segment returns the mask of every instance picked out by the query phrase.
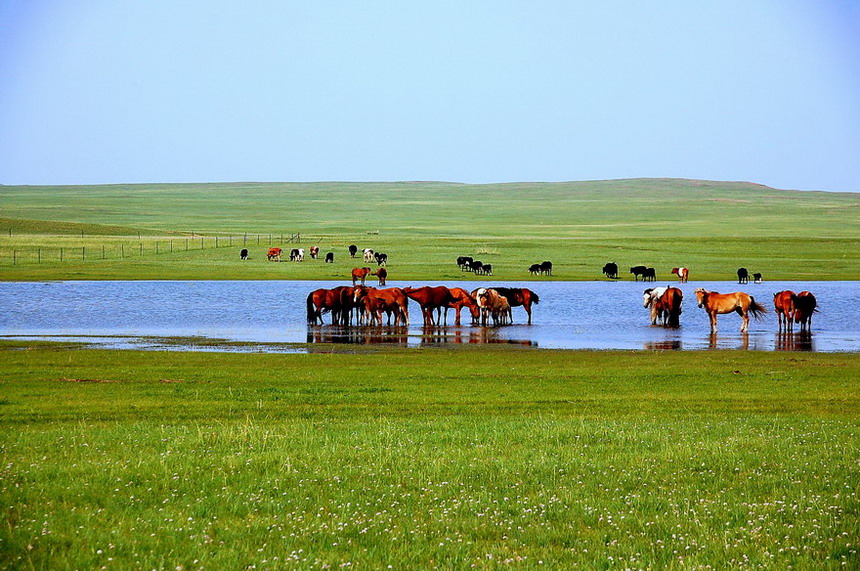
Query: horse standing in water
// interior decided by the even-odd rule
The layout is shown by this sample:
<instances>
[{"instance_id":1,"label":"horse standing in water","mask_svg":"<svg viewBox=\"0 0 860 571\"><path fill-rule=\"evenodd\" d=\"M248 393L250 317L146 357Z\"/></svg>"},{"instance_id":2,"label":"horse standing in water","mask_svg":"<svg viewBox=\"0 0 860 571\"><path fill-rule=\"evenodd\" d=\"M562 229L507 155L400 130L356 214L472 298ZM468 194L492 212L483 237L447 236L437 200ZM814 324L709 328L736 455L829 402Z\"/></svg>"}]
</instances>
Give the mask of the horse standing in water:
<instances>
[{"instance_id":1,"label":"horse standing in water","mask_svg":"<svg viewBox=\"0 0 860 571\"><path fill-rule=\"evenodd\" d=\"M695 292L697 297L698 306L705 309L709 317L711 333L717 333L717 315L737 312L742 318L741 333L748 333L749 317L750 312L757 320L762 315L766 313L766 309L755 301L753 297L743 292L737 292L722 294L698 288Z\"/></svg>"},{"instance_id":2,"label":"horse standing in water","mask_svg":"<svg viewBox=\"0 0 860 571\"><path fill-rule=\"evenodd\" d=\"M330 311L332 315L332 325L349 325L352 306L353 287L341 286L332 289L318 289L311 292L307 298L307 320L308 324L316 325L318 321L320 325L324 324L322 316Z\"/></svg>"},{"instance_id":3,"label":"horse standing in water","mask_svg":"<svg viewBox=\"0 0 860 571\"><path fill-rule=\"evenodd\" d=\"M461 322L460 313L463 306L468 307L474 321L480 316L480 311L476 302L469 292L461 288L454 287L449 290L452 296L453 301L447 307L454 309L455 319L455 326L460 326ZM447 308L445 309L446 314L445 321L447 321Z\"/></svg>"},{"instance_id":4,"label":"horse standing in water","mask_svg":"<svg viewBox=\"0 0 860 571\"><path fill-rule=\"evenodd\" d=\"M795 305L797 296L792 290L784 290L774 294L774 308L778 318L778 330L781 331L784 329L789 332L793 332L793 328Z\"/></svg>"},{"instance_id":5,"label":"horse standing in water","mask_svg":"<svg viewBox=\"0 0 860 571\"><path fill-rule=\"evenodd\" d=\"M401 289L411 300L417 301L421 308L425 326L434 325L433 314L434 309L437 313L436 324L438 325L443 309L445 312L447 318L447 308L453 301L453 297L450 290L444 286L438 286L434 287L426 286L415 288L409 286Z\"/></svg>"},{"instance_id":6,"label":"horse standing in water","mask_svg":"<svg viewBox=\"0 0 860 571\"><path fill-rule=\"evenodd\" d=\"M809 291L803 291L798 293L795 302L794 321L800 324L802 332L811 330L812 317L813 313L817 312L817 301L814 295Z\"/></svg>"},{"instance_id":7,"label":"horse standing in water","mask_svg":"<svg viewBox=\"0 0 860 571\"><path fill-rule=\"evenodd\" d=\"M385 312L388 317L388 325L391 325L391 318L393 314L395 326L402 325L409 326L408 313L408 299L404 292L398 288L379 289L362 286L358 286L354 288L354 295L353 299L356 306L361 306L376 313L374 317L376 322L381 326L381 312Z\"/></svg>"},{"instance_id":8,"label":"horse standing in water","mask_svg":"<svg viewBox=\"0 0 860 571\"><path fill-rule=\"evenodd\" d=\"M664 326L666 323L664 312L660 300L662 296L668 288L668 287L658 287L645 289L643 293L643 306L650 309L651 324L656 325L658 320L660 320Z\"/></svg>"},{"instance_id":9,"label":"horse standing in water","mask_svg":"<svg viewBox=\"0 0 860 571\"><path fill-rule=\"evenodd\" d=\"M508 300L510 307L517 307L522 306L525 310L528 316L527 324L532 325L532 304L538 304L540 300L538 294L531 290L526 288L493 287L493 289Z\"/></svg>"}]
</instances>

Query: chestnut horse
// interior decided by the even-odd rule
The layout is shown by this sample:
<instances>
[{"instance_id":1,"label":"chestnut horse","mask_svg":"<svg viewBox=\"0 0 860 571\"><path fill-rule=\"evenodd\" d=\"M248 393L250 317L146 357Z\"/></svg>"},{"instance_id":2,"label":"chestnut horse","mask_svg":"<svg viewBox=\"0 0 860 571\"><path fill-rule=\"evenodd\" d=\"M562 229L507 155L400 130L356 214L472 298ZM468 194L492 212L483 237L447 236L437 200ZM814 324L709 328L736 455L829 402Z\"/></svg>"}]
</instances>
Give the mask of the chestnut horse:
<instances>
[{"instance_id":1,"label":"chestnut horse","mask_svg":"<svg viewBox=\"0 0 860 571\"><path fill-rule=\"evenodd\" d=\"M778 330L782 331L784 329L789 332L793 332L793 326L796 298L796 294L790 290L784 290L774 294L774 306L778 319Z\"/></svg>"},{"instance_id":2,"label":"chestnut horse","mask_svg":"<svg viewBox=\"0 0 860 571\"><path fill-rule=\"evenodd\" d=\"M742 316L742 324L740 330L743 334L748 332L749 318L750 312L757 320L762 315L766 313L766 309L755 301L753 297L743 292L736 292L725 294L705 290L698 287L695 291L697 298L698 306L705 309L710 319L711 333L717 333L717 315L735 312Z\"/></svg>"},{"instance_id":3,"label":"chestnut horse","mask_svg":"<svg viewBox=\"0 0 860 571\"><path fill-rule=\"evenodd\" d=\"M402 289L405 294L420 305L424 321L424 325L433 325L433 310L437 312L436 324L438 324L442 312L444 309L447 318L447 308L453 301L453 297L450 290L444 286L438 286L434 287L426 286L415 288L410 286Z\"/></svg>"},{"instance_id":4,"label":"chestnut horse","mask_svg":"<svg viewBox=\"0 0 860 571\"><path fill-rule=\"evenodd\" d=\"M460 313L463 306L468 307L474 321L479 315L479 310L476 302L469 292L461 288L456 287L450 289L453 301L447 306L454 309L455 319L455 326L460 326L461 322ZM445 309L446 315L445 320L447 320L447 308Z\"/></svg>"},{"instance_id":5,"label":"chestnut horse","mask_svg":"<svg viewBox=\"0 0 860 571\"><path fill-rule=\"evenodd\" d=\"M675 328L680 327L680 315L682 312L683 292L679 289L674 287L667 287L666 291L662 295L659 300L660 308L664 314L664 325Z\"/></svg>"},{"instance_id":6,"label":"chestnut horse","mask_svg":"<svg viewBox=\"0 0 860 571\"><path fill-rule=\"evenodd\" d=\"M350 325L350 313L353 306L352 300L353 288L346 286L340 286L333 289L318 289L311 292L307 298L307 324L323 324L323 313L332 312L332 325Z\"/></svg>"},{"instance_id":7,"label":"chestnut horse","mask_svg":"<svg viewBox=\"0 0 860 571\"><path fill-rule=\"evenodd\" d=\"M408 299L403 291L398 288L379 289L363 286L358 286L354 288L354 302L376 313L376 320L381 326L381 312L384 311L388 316L388 324L391 325L391 316L394 315L394 325L409 326L408 311Z\"/></svg>"},{"instance_id":8,"label":"chestnut horse","mask_svg":"<svg viewBox=\"0 0 860 571\"><path fill-rule=\"evenodd\" d=\"M510 307L523 307L528 315L528 324L532 325L532 304L538 304L540 300L538 294L531 290L526 288L493 287L493 289L508 300Z\"/></svg>"},{"instance_id":9,"label":"chestnut horse","mask_svg":"<svg viewBox=\"0 0 860 571\"><path fill-rule=\"evenodd\" d=\"M360 281L363 286L368 275L371 275L371 269L368 267L363 267L361 268L353 268L351 273L353 286L355 286L356 282L360 280Z\"/></svg>"},{"instance_id":10,"label":"chestnut horse","mask_svg":"<svg viewBox=\"0 0 860 571\"><path fill-rule=\"evenodd\" d=\"M801 324L801 332L811 330L812 317L813 313L817 312L817 301L814 295L809 291L803 291L798 293L795 302L794 321Z\"/></svg>"},{"instance_id":11,"label":"chestnut horse","mask_svg":"<svg viewBox=\"0 0 860 571\"><path fill-rule=\"evenodd\" d=\"M685 267L680 268L673 268L671 271L672 274L678 275L680 283L688 283L688 276L689 270Z\"/></svg>"}]
</instances>

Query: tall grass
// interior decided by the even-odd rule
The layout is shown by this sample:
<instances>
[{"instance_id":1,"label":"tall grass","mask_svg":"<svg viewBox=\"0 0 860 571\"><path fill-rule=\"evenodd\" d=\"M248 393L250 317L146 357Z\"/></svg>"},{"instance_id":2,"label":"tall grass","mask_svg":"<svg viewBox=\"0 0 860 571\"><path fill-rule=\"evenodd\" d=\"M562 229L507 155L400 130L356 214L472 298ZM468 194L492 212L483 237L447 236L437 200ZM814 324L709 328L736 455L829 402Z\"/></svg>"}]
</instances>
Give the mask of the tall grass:
<instances>
[{"instance_id":1,"label":"tall grass","mask_svg":"<svg viewBox=\"0 0 860 571\"><path fill-rule=\"evenodd\" d=\"M6 508L0 531L0 560L5 567L64 568L388 568L544 567L555 568L833 568L858 566L859 398L860 361L855 355L736 353L666 353L434 350L375 350L359 354L251 355L77 351L8 344L1 355L0 503Z\"/></svg>"}]
</instances>

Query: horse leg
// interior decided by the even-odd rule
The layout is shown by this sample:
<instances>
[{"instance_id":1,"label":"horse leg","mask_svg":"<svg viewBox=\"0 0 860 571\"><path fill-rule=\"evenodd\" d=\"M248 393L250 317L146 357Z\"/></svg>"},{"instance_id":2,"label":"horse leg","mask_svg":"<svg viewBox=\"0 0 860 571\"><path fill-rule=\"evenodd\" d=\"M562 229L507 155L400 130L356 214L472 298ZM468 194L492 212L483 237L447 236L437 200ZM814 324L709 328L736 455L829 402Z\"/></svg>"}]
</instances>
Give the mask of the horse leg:
<instances>
[{"instance_id":1,"label":"horse leg","mask_svg":"<svg viewBox=\"0 0 860 571\"><path fill-rule=\"evenodd\" d=\"M736 311L741 315L742 319L742 324L739 332L746 333L748 330L749 320L749 316L748 312L740 308L739 307Z\"/></svg>"},{"instance_id":2,"label":"horse leg","mask_svg":"<svg viewBox=\"0 0 860 571\"><path fill-rule=\"evenodd\" d=\"M715 311L711 312L709 312L710 326L712 335L717 333L717 315Z\"/></svg>"},{"instance_id":3,"label":"horse leg","mask_svg":"<svg viewBox=\"0 0 860 571\"><path fill-rule=\"evenodd\" d=\"M532 324L532 320L531 305L532 304L528 303L523 306L527 313L528 319L527 323L530 325Z\"/></svg>"}]
</instances>

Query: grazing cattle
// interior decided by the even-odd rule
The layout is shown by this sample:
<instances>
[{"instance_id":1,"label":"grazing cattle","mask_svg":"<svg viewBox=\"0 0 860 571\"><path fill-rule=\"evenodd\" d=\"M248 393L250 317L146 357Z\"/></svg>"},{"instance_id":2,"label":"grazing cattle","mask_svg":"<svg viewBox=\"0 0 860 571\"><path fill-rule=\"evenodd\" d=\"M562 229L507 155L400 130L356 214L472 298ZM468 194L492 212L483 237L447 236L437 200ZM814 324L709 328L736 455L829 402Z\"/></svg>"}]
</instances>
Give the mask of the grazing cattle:
<instances>
[{"instance_id":1,"label":"grazing cattle","mask_svg":"<svg viewBox=\"0 0 860 571\"><path fill-rule=\"evenodd\" d=\"M363 261L366 262L370 262L374 261L374 250L369 248L365 248L363 251Z\"/></svg>"},{"instance_id":2,"label":"grazing cattle","mask_svg":"<svg viewBox=\"0 0 860 571\"><path fill-rule=\"evenodd\" d=\"M406 287L401 290L410 298L417 302L421 308L425 326L434 324L433 317L433 311L436 310L437 314L436 324L438 325L439 318L443 310L446 310L453 300L453 296L448 288L443 286L429 287L431 286L418 287L420 288ZM447 318L447 311L445 311L445 318Z\"/></svg>"},{"instance_id":3,"label":"grazing cattle","mask_svg":"<svg viewBox=\"0 0 860 571\"><path fill-rule=\"evenodd\" d=\"M664 326L666 321L662 306L658 301L668 288L668 287L658 287L645 289L643 293L643 306L650 309L651 325L656 325L659 319Z\"/></svg>"},{"instance_id":4,"label":"grazing cattle","mask_svg":"<svg viewBox=\"0 0 860 571\"><path fill-rule=\"evenodd\" d=\"M757 284L761 284L763 280L762 275L761 273L754 273L753 275L754 283Z\"/></svg>"},{"instance_id":5,"label":"grazing cattle","mask_svg":"<svg viewBox=\"0 0 860 571\"><path fill-rule=\"evenodd\" d=\"M750 312L757 319L762 315L766 313L766 309L755 301L753 297L743 292L737 292L722 294L698 288L695 292L697 297L698 306L705 309L710 319L711 333L717 333L717 315L737 312L742 318L741 333L748 333L749 317Z\"/></svg>"},{"instance_id":6,"label":"grazing cattle","mask_svg":"<svg viewBox=\"0 0 860 571\"><path fill-rule=\"evenodd\" d=\"M801 332L807 332L811 330L812 320L813 313L818 312L817 305L817 301L814 295L809 291L802 291L796 295L795 304L794 319L796 323L800 323L801 328Z\"/></svg>"},{"instance_id":7,"label":"grazing cattle","mask_svg":"<svg viewBox=\"0 0 860 571\"><path fill-rule=\"evenodd\" d=\"M363 286L368 275L371 275L371 268L367 267L356 268L353 268L351 274L353 286L355 286L356 282L360 280L360 281Z\"/></svg>"},{"instance_id":8,"label":"grazing cattle","mask_svg":"<svg viewBox=\"0 0 860 571\"><path fill-rule=\"evenodd\" d=\"M304 248L293 248L290 253L290 260L298 262L304 260Z\"/></svg>"},{"instance_id":9,"label":"grazing cattle","mask_svg":"<svg viewBox=\"0 0 860 571\"><path fill-rule=\"evenodd\" d=\"M545 261L540 264L540 270L541 274L550 275L551 277L552 273L553 265L551 261Z\"/></svg>"},{"instance_id":10,"label":"grazing cattle","mask_svg":"<svg viewBox=\"0 0 860 571\"><path fill-rule=\"evenodd\" d=\"M492 265L490 264L484 264L482 267L482 274L485 275L493 275L492 270Z\"/></svg>"},{"instance_id":11,"label":"grazing cattle","mask_svg":"<svg viewBox=\"0 0 860 571\"><path fill-rule=\"evenodd\" d=\"M378 266L382 266L387 265L387 263L388 255L384 253L375 253L374 257L378 265Z\"/></svg>"},{"instance_id":12,"label":"grazing cattle","mask_svg":"<svg viewBox=\"0 0 860 571\"><path fill-rule=\"evenodd\" d=\"M270 261L274 259L279 262L282 254L282 249L278 247L274 247L268 249L267 256L267 260Z\"/></svg>"},{"instance_id":13,"label":"grazing cattle","mask_svg":"<svg viewBox=\"0 0 860 571\"><path fill-rule=\"evenodd\" d=\"M789 332L793 331L794 314L795 312L796 294L790 289L774 293L774 308L778 318L778 330L781 331L784 329Z\"/></svg>"},{"instance_id":14,"label":"grazing cattle","mask_svg":"<svg viewBox=\"0 0 860 571\"><path fill-rule=\"evenodd\" d=\"M358 249L356 245L350 245L348 248L351 258L355 258L357 253Z\"/></svg>"},{"instance_id":15,"label":"grazing cattle","mask_svg":"<svg viewBox=\"0 0 860 571\"><path fill-rule=\"evenodd\" d=\"M318 259L319 255L319 247L317 246L311 246L309 250L309 252L311 259Z\"/></svg>"},{"instance_id":16,"label":"grazing cattle","mask_svg":"<svg viewBox=\"0 0 860 571\"><path fill-rule=\"evenodd\" d=\"M630 268L630 273L634 275L634 280L639 282L639 277L644 275L647 269L646 266L639 265Z\"/></svg>"},{"instance_id":17,"label":"grazing cattle","mask_svg":"<svg viewBox=\"0 0 860 571\"><path fill-rule=\"evenodd\" d=\"M656 281L656 272L654 268L646 268L644 272L643 273L643 281L649 281L653 282Z\"/></svg>"},{"instance_id":18,"label":"grazing cattle","mask_svg":"<svg viewBox=\"0 0 860 571\"><path fill-rule=\"evenodd\" d=\"M684 267L678 268L673 268L671 273L678 276L680 283L688 283L688 272L689 274L688 268Z\"/></svg>"},{"instance_id":19,"label":"grazing cattle","mask_svg":"<svg viewBox=\"0 0 860 571\"><path fill-rule=\"evenodd\" d=\"M748 283L749 279L749 273L747 269L742 267L737 270L738 282L739 284L743 284Z\"/></svg>"},{"instance_id":20,"label":"grazing cattle","mask_svg":"<svg viewBox=\"0 0 860 571\"><path fill-rule=\"evenodd\" d=\"M461 271L471 271L470 265L473 260L473 257L463 256L459 256L457 259L457 264L459 268L460 266Z\"/></svg>"},{"instance_id":21,"label":"grazing cattle","mask_svg":"<svg viewBox=\"0 0 860 571\"><path fill-rule=\"evenodd\" d=\"M324 263L333 263L334 261L334 252L327 252L325 256Z\"/></svg>"},{"instance_id":22,"label":"grazing cattle","mask_svg":"<svg viewBox=\"0 0 860 571\"><path fill-rule=\"evenodd\" d=\"M379 289L357 285L354 289L354 302L363 306L366 312L377 314L373 316L376 322L381 325L381 312L386 312L389 326L393 315L395 325L409 326L408 311L408 299L405 293L398 288Z\"/></svg>"},{"instance_id":23,"label":"grazing cattle","mask_svg":"<svg viewBox=\"0 0 860 571\"><path fill-rule=\"evenodd\" d=\"M240 252L240 259L243 260L247 260L248 258L248 250L246 249L242 249Z\"/></svg>"},{"instance_id":24,"label":"grazing cattle","mask_svg":"<svg viewBox=\"0 0 860 571\"><path fill-rule=\"evenodd\" d=\"M618 279L618 267L615 262L611 262L604 265L602 272L607 278L612 279Z\"/></svg>"},{"instance_id":25,"label":"grazing cattle","mask_svg":"<svg viewBox=\"0 0 860 571\"><path fill-rule=\"evenodd\" d=\"M495 291L507 299L511 307L523 307L527 313L528 319L528 324L531 325L532 321L532 304L538 304L540 300L539 296L532 290L525 288L493 287Z\"/></svg>"},{"instance_id":26,"label":"grazing cattle","mask_svg":"<svg viewBox=\"0 0 860 571\"><path fill-rule=\"evenodd\" d=\"M469 265L470 269L476 274L481 274L483 270L483 264L481 261L477 260L473 260Z\"/></svg>"},{"instance_id":27,"label":"grazing cattle","mask_svg":"<svg viewBox=\"0 0 860 571\"><path fill-rule=\"evenodd\" d=\"M539 274L541 270L541 268L540 264L532 264L529 268L529 270L530 274L535 275Z\"/></svg>"},{"instance_id":28,"label":"grazing cattle","mask_svg":"<svg viewBox=\"0 0 860 571\"><path fill-rule=\"evenodd\" d=\"M386 280L388 275L386 268L381 267L376 271L371 274L377 277L380 285L382 286L386 285Z\"/></svg>"},{"instance_id":29,"label":"grazing cattle","mask_svg":"<svg viewBox=\"0 0 860 571\"><path fill-rule=\"evenodd\" d=\"M479 308L474 298L464 289L455 287L450 289L452 300L449 304L448 307L454 309L455 321L455 326L461 326L461 320L460 313L463 306L468 307L474 322L479 316ZM446 313L445 320L447 320L447 307Z\"/></svg>"}]
</instances>

